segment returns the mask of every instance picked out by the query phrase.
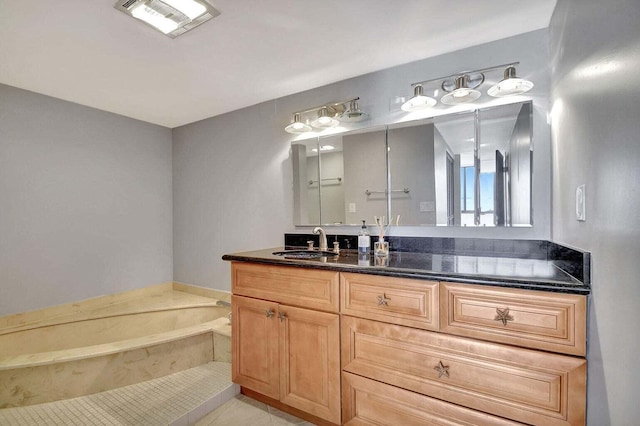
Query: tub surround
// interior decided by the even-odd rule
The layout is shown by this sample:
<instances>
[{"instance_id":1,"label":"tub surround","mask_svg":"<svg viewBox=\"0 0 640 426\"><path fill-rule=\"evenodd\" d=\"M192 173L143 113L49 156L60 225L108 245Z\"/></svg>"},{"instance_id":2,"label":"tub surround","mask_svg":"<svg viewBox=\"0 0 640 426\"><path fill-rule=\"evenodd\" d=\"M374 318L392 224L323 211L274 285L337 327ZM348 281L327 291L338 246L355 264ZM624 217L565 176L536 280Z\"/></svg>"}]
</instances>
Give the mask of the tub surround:
<instances>
[{"instance_id":1,"label":"tub surround","mask_svg":"<svg viewBox=\"0 0 640 426\"><path fill-rule=\"evenodd\" d=\"M589 275L590 254L546 241L532 240L498 240L443 238L389 237L391 254L380 266L375 256L370 256L367 266L362 264L354 250L341 250L340 255L313 259L288 259L284 256L272 255L284 247L223 255L223 259L230 261L245 261L368 274L481 284L506 287L583 294L590 294ZM306 242L318 235L294 234L285 234L285 249L306 247ZM328 236L329 244L333 241L350 241L350 247L356 247L355 236Z\"/></svg>"},{"instance_id":2,"label":"tub surround","mask_svg":"<svg viewBox=\"0 0 640 426\"><path fill-rule=\"evenodd\" d=\"M229 293L177 283L167 283L143 289L91 299L71 304L0 318L0 404L0 408L30 405L89 394L132 384L177 372L213 361L230 362L230 324L226 316L230 308L218 306L217 300L230 300Z\"/></svg>"}]
</instances>

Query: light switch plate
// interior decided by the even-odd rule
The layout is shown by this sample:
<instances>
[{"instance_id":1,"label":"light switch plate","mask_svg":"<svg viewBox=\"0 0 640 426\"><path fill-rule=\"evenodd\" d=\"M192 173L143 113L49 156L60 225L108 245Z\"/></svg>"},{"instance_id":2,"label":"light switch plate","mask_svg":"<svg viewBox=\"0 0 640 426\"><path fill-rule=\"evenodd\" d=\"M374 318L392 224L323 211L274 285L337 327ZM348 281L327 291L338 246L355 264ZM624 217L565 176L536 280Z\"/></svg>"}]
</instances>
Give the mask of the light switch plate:
<instances>
[{"instance_id":1,"label":"light switch plate","mask_svg":"<svg viewBox=\"0 0 640 426\"><path fill-rule=\"evenodd\" d=\"M348 206L349 213L355 213L356 211L356 204L354 203L349 203Z\"/></svg>"},{"instance_id":2,"label":"light switch plate","mask_svg":"<svg viewBox=\"0 0 640 426\"><path fill-rule=\"evenodd\" d=\"M581 184L583 185L578 186L576 190L576 201L575 199L576 207L576 219L583 222L586 221L586 199L585 184Z\"/></svg>"}]
</instances>

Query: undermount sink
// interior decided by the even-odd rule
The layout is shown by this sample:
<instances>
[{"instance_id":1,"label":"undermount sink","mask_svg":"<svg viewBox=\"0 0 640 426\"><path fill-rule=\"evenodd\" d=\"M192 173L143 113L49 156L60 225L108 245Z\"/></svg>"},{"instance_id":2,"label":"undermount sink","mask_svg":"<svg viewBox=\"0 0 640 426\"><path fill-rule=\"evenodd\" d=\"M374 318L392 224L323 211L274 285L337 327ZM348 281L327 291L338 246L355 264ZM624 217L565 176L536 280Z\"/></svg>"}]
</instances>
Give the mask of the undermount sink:
<instances>
[{"instance_id":1,"label":"undermount sink","mask_svg":"<svg viewBox=\"0 0 640 426\"><path fill-rule=\"evenodd\" d=\"M301 259L311 259L330 256L335 256L338 254L330 251L292 250L285 250L283 251L278 251L271 253L274 255L283 256L284 258Z\"/></svg>"}]
</instances>

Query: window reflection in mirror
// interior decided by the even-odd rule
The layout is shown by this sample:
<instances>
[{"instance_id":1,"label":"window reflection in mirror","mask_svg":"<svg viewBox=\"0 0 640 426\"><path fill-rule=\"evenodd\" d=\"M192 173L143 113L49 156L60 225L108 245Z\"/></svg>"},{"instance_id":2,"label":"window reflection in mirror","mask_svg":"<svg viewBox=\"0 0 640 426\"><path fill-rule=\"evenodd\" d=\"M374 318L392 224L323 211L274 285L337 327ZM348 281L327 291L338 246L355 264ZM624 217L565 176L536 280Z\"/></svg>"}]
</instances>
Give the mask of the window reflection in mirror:
<instances>
[{"instance_id":1,"label":"window reflection in mirror","mask_svg":"<svg viewBox=\"0 0 640 426\"><path fill-rule=\"evenodd\" d=\"M476 185L475 136L474 113L464 113L453 115L435 117L434 122L434 158L435 200L436 224L440 226L454 225L471 226L475 225L475 189Z\"/></svg>"},{"instance_id":2,"label":"window reflection in mirror","mask_svg":"<svg viewBox=\"0 0 640 426\"><path fill-rule=\"evenodd\" d=\"M526 102L485 109L479 112L480 121L479 144L480 176L481 224L503 226L525 226L531 224L532 216L531 196L532 192L532 172L533 150L531 133L532 125L532 107L530 102Z\"/></svg>"}]
</instances>

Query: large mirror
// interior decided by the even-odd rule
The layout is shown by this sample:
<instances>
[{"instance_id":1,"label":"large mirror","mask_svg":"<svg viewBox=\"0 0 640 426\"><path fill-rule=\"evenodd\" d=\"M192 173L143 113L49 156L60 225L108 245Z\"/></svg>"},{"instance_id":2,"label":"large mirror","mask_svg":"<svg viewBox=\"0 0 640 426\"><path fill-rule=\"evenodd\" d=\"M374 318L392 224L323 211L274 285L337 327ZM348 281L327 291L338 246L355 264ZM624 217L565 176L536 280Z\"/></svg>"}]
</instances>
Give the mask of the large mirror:
<instances>
[{"instance_id":1,"label":"large mirror","mask_svg":"<svg viewBox=\"0 0 640 426\"><path fill-rule=\"evenodd\" d=\"M530 226L532 222L532 109L531 102L511 104L368 129L292 143L294 185L294 212L296 225L359 225L363 219L370 225L375 215L395 219L400 217L400 225L425 226Z\"/></svg>"}]
</instances>

